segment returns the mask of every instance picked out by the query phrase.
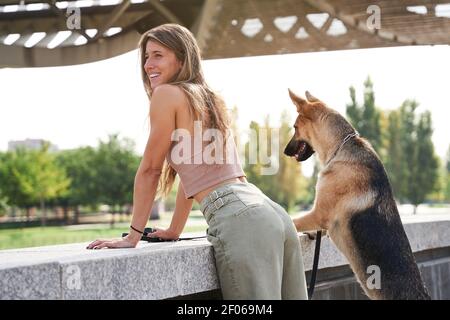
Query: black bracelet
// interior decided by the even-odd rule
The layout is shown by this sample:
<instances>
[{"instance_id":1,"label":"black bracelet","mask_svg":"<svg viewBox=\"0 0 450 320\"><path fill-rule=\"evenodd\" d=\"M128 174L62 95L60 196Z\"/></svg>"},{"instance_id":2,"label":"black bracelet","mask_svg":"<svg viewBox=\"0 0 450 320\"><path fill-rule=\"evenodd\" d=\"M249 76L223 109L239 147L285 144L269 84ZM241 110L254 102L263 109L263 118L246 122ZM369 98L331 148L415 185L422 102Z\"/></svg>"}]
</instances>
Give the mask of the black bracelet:
<instances>
[{"instance_id":1,"label":"black bracelet","mask_svg":"<svg viewBox=\"0 0 450 320\"><path fill-rule=\"evenodd\" d=\"M130 228L135 231L141 234L144 234L144 232L139 230L135 228L131 225L130 224Z\"/></svg>"}]
</instances>

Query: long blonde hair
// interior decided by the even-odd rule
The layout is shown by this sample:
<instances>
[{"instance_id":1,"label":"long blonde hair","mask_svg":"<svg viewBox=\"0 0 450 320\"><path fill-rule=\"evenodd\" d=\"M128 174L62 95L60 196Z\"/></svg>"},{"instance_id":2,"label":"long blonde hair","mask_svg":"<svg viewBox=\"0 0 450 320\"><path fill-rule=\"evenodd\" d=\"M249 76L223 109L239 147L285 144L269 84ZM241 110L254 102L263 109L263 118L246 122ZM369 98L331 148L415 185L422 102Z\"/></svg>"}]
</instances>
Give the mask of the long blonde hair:
<instances>
[{"instance_id":1,"label":"long blonde hair","mask_svg":"<svg viewBox=\"0 0 450 320\"><path fill-rule=\"evenodd\" d=\"M190 111L196 121L201 119L203 127L217 129L226 137L226 132L229 126L229 120L225 104L222 98L215 93L207 84L204 77L201 65L201 56L199 47L192 33L186 28L177 24L164 24L146 31L141 37L139 43L139 52L142 78L147 96L151 101L152 91L151 86L147 75L144 69L145 61L145 53L147 41L155 41L174 52L177 59L182 62L182 68L168 83L180 87L186 94L190 103ZM158 189L158 193L165 196L169 193L171 189L176 176L176 171L165 161L159 182Z\"/></svg>"}]
</instances>

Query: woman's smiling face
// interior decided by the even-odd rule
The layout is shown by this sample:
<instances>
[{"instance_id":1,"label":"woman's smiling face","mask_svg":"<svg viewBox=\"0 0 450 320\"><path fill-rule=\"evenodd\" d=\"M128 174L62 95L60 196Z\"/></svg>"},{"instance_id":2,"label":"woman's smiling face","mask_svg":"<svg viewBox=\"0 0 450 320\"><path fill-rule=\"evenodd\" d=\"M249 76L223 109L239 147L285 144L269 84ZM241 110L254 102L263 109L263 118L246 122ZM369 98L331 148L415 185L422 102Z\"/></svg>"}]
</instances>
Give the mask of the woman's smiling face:
<instances>
[{"instance_id":1,"label":"woman's smiling face","mask_svg":"<svg viewBox=\"0 0 450 320\"><path fill-rule=\"evenodd\" d=\"M152 90L153 90L159 85L167 83L179 72L182 66L182 62L178 60L174 52L166 47L155 41L148 40L146 45L144 69L149 79Z\"/></svg>"}]
</instances>

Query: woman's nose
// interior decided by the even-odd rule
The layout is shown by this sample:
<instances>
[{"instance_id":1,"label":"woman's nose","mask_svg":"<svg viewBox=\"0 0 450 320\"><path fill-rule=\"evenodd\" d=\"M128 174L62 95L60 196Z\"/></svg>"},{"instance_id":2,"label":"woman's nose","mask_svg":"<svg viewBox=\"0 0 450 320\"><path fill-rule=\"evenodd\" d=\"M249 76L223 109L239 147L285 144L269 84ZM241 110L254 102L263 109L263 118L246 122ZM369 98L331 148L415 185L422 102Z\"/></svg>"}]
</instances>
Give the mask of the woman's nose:
<instances>
[{"instance_id":1,"label":"woman's nose","mask_svg":"<svg viewBox=\"0 0 450 320\"><path fill-rule=\"evenodd\" d=\"M144 69L147 71L149 71L153 69L154 67L152 63L151 64L150 60L147 60L144 65Z\"/></svg>"}]
</instances>

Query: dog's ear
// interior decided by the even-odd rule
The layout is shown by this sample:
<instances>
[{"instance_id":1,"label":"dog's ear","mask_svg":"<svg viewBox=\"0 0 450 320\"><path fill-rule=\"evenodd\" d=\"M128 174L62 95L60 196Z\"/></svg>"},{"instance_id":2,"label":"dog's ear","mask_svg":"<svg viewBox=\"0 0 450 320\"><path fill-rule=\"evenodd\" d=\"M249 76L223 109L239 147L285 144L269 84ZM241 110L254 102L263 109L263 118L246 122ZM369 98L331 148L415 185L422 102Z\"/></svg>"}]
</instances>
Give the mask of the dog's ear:
<instances>
[{"instance_id":1,"label":"dog's ear","mask_svg":"<svg viewBox=\"0 0 450 320\"><path fill-rule=\"evenodd\" d=\"M289 89L288 88L290 98L296 106L297 108L297 112L301 114L302 114L306 113L304 112L305 107L308 103L306 100L296 95L294 92Z\"/></svg>"},{"instance_id":2,"label":"dog's ear","mask_svg":"<svg viewBox=\"0 0 450 320\"><path fill-rule=\"evenodd\" d=\"M313 96L309 91L305 91L305 95L308 101L311 102L320 102L320 100Z\"/></svg>"}]
</instances>

